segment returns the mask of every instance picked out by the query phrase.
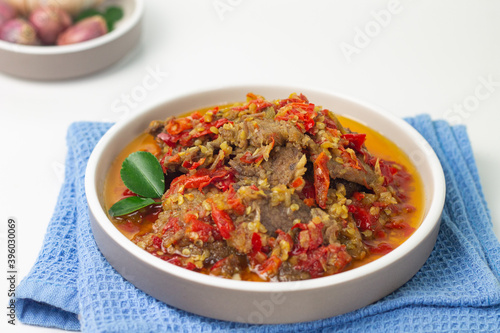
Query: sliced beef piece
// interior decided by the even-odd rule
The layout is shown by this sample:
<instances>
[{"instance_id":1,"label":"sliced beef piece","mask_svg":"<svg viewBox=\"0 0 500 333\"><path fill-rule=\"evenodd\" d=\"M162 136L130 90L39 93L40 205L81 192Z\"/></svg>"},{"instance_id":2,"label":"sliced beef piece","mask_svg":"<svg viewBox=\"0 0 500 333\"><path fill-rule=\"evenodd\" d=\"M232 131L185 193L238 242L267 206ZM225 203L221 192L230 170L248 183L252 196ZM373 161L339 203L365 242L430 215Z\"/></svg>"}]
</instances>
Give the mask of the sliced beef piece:
<instances>
[{"instance_id":1,"label":"sliced beef piece","mask_svg":"<svg viewBox=\"0 0 500 333\"><path fill-rule=\"evenodd\" d=\"M204 244L204 248L208 250L210 254L209 255L204 261L205 264L212 265L219 261L220 260L227 257L232 254L232 252L231 248L226 245L224 241L215 241L211 243L206 243Z\"/></svg>"},{"instance_id":2,"label":"sliced beef piece","mask_svg":"<svg viewBox=\"0 0 500 333\"><path fill-rule=\"evenodd\" d=\"M164 121L155 120L150 123L148 130L147 130L149 134L156 138L157 135L163 131L165 123Z\"/></svg>"},{"instance_id":3,"label":"sliced beef piece","mask_svg":"<svg viewBox=\"0 0 500 333\"><path fill-rule=\"evenodd\" d=\"M295 178L298 165L303 155L300 149L293 146L280 147L278 146L272 150L268 161L264 161L258 166L253 163L245 163L240 161L241 154L229 161L229 165L237 172L237 178L241 179L246 178L258 178L263 179L267 178L269 184L272 187L282 184L287 185L291 183Z\"/></svg>"},{"instance_id":4,"label":"sliced beef piece","mask_svg":"<svg viewBox=\"0 0 500 333\"><path fill-rule=\"evenodd\" d=\"M361 170L348 166L346 166L338 162L333 158L328 161L327 165L330 173L330 177L334 179L339 178L355 183L359 184L369 189L375 190L378 178L374 170L373 170L366 164L360 160L358 161L362 168Z\"/></svg>"},{"instance_id":5,"label":"sliced beef piece","mask_svg":"<svg viewBox=\"0 0 500 333\"><path fill-rule=\"evenodd\" d=\"M254 132L249 136L250 144L256 147L267 144L271 143L274 138L275 143L275 147L284 145L287 141L294 142L299 142L304 135L296 128L287 123L283 122L276 122L273 120L264 120L254 121L258 127L258 131Z\"/></svg>"},{"instance_id":6,"label":"sliced beef piece","mask_svg":"<svg viewBox=\"0 0 500 333\"><path fill-rule=\"evenodd\" d=\"M294 269L292 265L287 261L283 262L279 269L278 274L278 280L281 282L292 281L296 281L308 279L310 278L310 274L304 271L301 271Z\"/></svg>"},{"instance_id":7,"label":"sliced beef piece","mask_svg":"<svg viewBox=\"0 0 500 333\"><path fill-rule=\"evenodd\" d=\"M364 245L362 236L359 230L356 226L356 222L349 216L347 223L338 233L338 241L346 246L347 251L354 259L358 260L362 259L366 256L367 252L365 245Z\"/></svg>"},{"instance_id":8,"label":"sliced beef piece","mask_svg":"<svg viewBox=\"0 0 500 333\"><path fill-rule=\"evenodd\" d=\"M260 221L267 230L269 235L274 235L277 229L280 229L285 232L288 232L294 224L294 220L300 219L302 223L308 223L311 219L311 209L295 194L292 195L291 203L299 205L299 209L294 211L289 207L285 206L284 202L274 206L271 205L271 201L267 198L259 199L252 202L253 207L258 207L260 211Z\"/></svg>"},{"instance_id":9,"label":"sliced beef piece","mask_svg":"<svg viewBox=\"0 0 500 333\"><path fill-rule=\"evenodd\" d=\"M268 181L271 186L275 186L281 184L287 185L294 180L297 165L303 154L298 148L291 146L285 147L276 147L272 152L269 160L263 163L262 162L262 167L268 175Z\"/></svg>"},{"instance_id":10,"label":"sliced beef piece","mask_svg":"<svg viewBox=\"0 0 500 333\"><path fill-rule=\"evenodd\" d=\"M335 178L337 179L332 179L330 183L330 188L332 188L336 189L338 184L343 184L346 190L346 198L351 198L354 193L357 192L373 193L374 192L363 185L356 183L340 178Z\"/></svg>"},{"instance_id":11,"label":"sliced beef piece","mask_svg":"<svg viewBox=\"0 0 500 333\"><path fill-rule=\"evenodd\" d=\"M293 125L284 121L276 122L272 119L253 119L255 120L236 123L231 128L219 127L219 136L231 145L245 149L249 145L257 148L272 143L274 139L274 147L285 145L288 142L294 143L302 147L304 147L313 142L311 138L301 132ZM245 132L245 135L241 135L241 132Z\"/></svg>"},{"instance_id":12,"label":"sliced beef piece","mask_svg":"<svg viewBox=\"0 0 500 333\"><path fill-rule=\"evenodd\" d=\"M227 163L237 172L236 177L240 179L245 178L265 178L266 174L264 170L259 166L259 167L254 164L250 164L241 162L240 159L241 155L239 155L234 158Z\"/></svg>"},{"instance_id":13,"label":"sliced beef piece","mask_svg":"<svg viewBox=\"0 0 500 333\"><path fill-rule=\"evenodd\" d=\"M232 278L234 274L239 272L243 266L239 257L235 254L231 254L223 260L219 262L210 269L210 274L223 277L228 279Z\"/></svg>"},{"instance_id":14,"label":"sliced beef piece","mask_svg":"<svg viewBox=\"0 0 500 333\"><path fill-rule=\"evenodd\" d=\"M274 150L271 158L268 163L264 163L263 167L265 168L269 166L270 176L268 177L268 181L271 186L282 184L290 184L295 178L295 174L297 166L303 154L298 148L291 146L286 147L278 147Z\"/></svg>"}]
</instances>

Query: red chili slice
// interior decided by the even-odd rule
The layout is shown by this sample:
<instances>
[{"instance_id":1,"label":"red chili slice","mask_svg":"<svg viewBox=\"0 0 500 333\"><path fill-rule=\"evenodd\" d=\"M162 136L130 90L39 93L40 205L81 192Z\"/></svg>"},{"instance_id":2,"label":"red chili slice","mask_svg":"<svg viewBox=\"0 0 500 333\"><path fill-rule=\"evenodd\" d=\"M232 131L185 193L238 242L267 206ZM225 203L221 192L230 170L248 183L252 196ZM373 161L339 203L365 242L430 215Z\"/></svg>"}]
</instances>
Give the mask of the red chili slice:
<instances>
[{"instance_id":1,"label":"red chili slice","mask_svg":"<svg viewBox=\"0 0 500 333\"><path fill-rule=\"evenodd\" d=\"M296 178L292 183L291 186L295 188L297 188L301 186L305 183L304 179L301 177Z\"/></svg>"},{"instance_id":2,"label":"red chili slice","mask_svg":"<svg viewBox=\"0 0 500 333\"><path fill-rule=\"evenodd\" d=\"M199 238L200 239L204 242L207 242L209 239L211 234L212 228L211 226L198 220L194 220L192 224L191 229L192 231L197 233Z\"/></svg>"},{"instance_id":3,"label":"red chili slice","mask_svg":"<svg viewBox=\"0 0 500 333\"><path fill-rule=\"evenodd\" d=\"M211 178L211 182L210 183L220 190L224 192L228 190L233 183L235 182L234 171L231 169L219 168L221 169L217 169L211 173L210 174Z\"/></svg>"},{"instance_id":4,"label":"red chili slice","mask_svg":"<svg viewBox=\"0 0 500 333\"><path fill-rule=\"evenodd\" d=\"M392 251L393 249L393 248L390 244L383 242L373 247L369 247L370 252L376 254L386 254Z\"/></svg>"},{"instance_id":5,"label":"red chili slice","mask_svg":"<svg viewBox=\"0 0 500 333\"><path fill-rule=\"evenodd\" d=\"M308 272L312 278L314 278L322 276L328 267L329 262L333 261L333 265L330 264L330 267L335 269L337 272L343 269L353 258L345 251L345 245L340 245L332 244L327 246L323 246L307 253L307 260L300 260L297 265L294 266L295 269Z\"/></svg>"},{"instance_id":6,"label":"red chili slice","mask_svg":"<svg viewBox=\"0 0 500 333\"><path fill-rule=\"evenodd\" d=\"M359 192L356 192L353 194L353 198L358 201L359 201L363 200L365 196L364 194Z\"/></svg>"},{"instance_id":7,"label":"red chili slice","mask_svg":"<svg viewBox=\"0 0 500 333\"><path fill-rule=\"evenodd\" d=\"M292 98L284 99L280 100L277 104L278 109L288 104L295 103L303 103L308 104L309 102L308 98L302 94L299 95L297 95Z\"/></svg>"},{"instance_id":8,"label":"red chili slice","mask_svg":"<svg viewBox=\"0 0 500 333\"><path fill-rule=\"evenodd\" d=\"M230 124L234 123L230 121L226 118L223 118L218 120L213 124L211 125L217 128L218 128L222 127L224 124L228 123L232 123Z\"/></svg>"},{"instance_id":9,"label":"red chili slice","mask_svg":"<svg viewBox=\"0 0 500 333\"><path fill-rule=\"evenodd\" d=\"M197 111L193 113L189 116L188 117L188 118L195 119L197 120L202 118L203 116L203 114L201 112Z\"/></svg>"},{"instance_id":10,"label":"red chili slice","mask_svg":"<svg viewBox=\"0 0 500 333\"><path fill-rule=\"evenodd\" d=\"M249 164L256 163L260 162L263 158L263 156L262 155L252 156L252 154L248 151L245 152L245 153L240 159L241 162Z\"/></svg>"},{"instance_id":11,"label":"red chili slice","mask_svg":"<svg viewBox=\"0 0 500 333\"><path fill-rule=\"evenodd\" d=\"M330 179L329 172L327 166L328 158L324 152L321 152L314 162L313 166L314 168L314 184L316 197L316 201L319 207L325 209L327 200L328 191L330 183Z\"/></svg>"},{"instance_id":12,"label":"red chili slice","mask_svg":"<svg viewBox=\"0 0 500 333\"><path fill-rule=\"evenodd\" d=\"M201 113L194 113L193 115L183 118L173 119L168 122L165 127L165 132L160 133L156 136L165 142L169 146L174 148L178 144L182 146L187 146L191 145L194 139L207 135L216 136L211 130L211 127L219 128L226 123L233 123L225 118L220 119L214 122L207 123L201 122L196 126L202 129L191 134L191 130L193 129L193 125L192 121L202 118Z\"/></svg>"},{"instance_id":13,"label":"red chili slice","mask_svg":"<svg viewBox=\"0 0 500 333\"><path fill-rule=\"evenodd\" d=\"M229 257L227 257L217 261L210 269L211 273L212 273L215 275L220 275L222 272L223 267L226 265L229 260Z\"/></svg>"},{"instance_id":14,"label":"red chili slice","mask_svg":"<svg viewBox=\"0 0 500 333\"><path fill-rule=\"evenodd\" d=\"M184 189L197 188L201 191L205 187L212 184L219 189L225 192L233 182L234 184L234 172L230 169L219 169L212 171L202 168L204 169L198 169L194 175L190 176L182 175L176 178L171 182L170 187L166 195L167 197L178 190L182 185Z\"/></svg>"},{"instance_id":15,"label":"red chili slice","mask_svg":"<svg viewBox=\"0 0 500 333\"><path fill-rule=\"evenodd\" d=\"M357 226L361 231L370 230L375 230L377 219L375 216L371 215L367 209L354 205L349 205L348 207L348 211L352 214L356 222Z\"/></svg>"},{"instance_id":16,"label":"red chili slice","mask_svg":"<svg viewBox=\"0 0 500 333\"><path fill-rule=\"evenodd\" d=\"M304 133L310 131L314 127L315 123L314 118L318 115L314 110L315 105L310 103L308 104L301 102L297 103L290 103L285 105L285 110L278 111L278 113L275 118L276 120L289 121L292 119L296 120L296 127Z\"/></svg>"},{"instance_id":17,"label":"red chili slice","mask_svg":"<svg viewBox=\"0 0 500 333\"><path fill-rule=\"evenodd\" d=\"M206 158L202 158L198 161L196 162L189 161L187 160L183 162L182 166L187 169L191 170L195 169L201 165L205 162Z\"/></svg>"},{"instance_id":18,"label":"red chili slice","mask_svg":"<svg viewBox=\"0 0 500 333\"><path fill-rule=\"evenodd\" d=\"M362 170L361 166L359 164L357 156L353 156L342 146L340 146L338 147L341 152L341 156L344 161L344 165L355 169Z\"/></svg>"},{"instance_id":19,"label":"red chili slice","mask_svg":"<svg viewBox=\"0 0 500 333\"><path fill-rule=\"evenodd\" d=\"M305 183L303 188L300 194L306 199L312 199L314 202L315 200L315 190L314 185L311 181L307 180L305 180Z\"/></svg>"},{"instance_id":20,"label":"red chili slice","mask_svg":"<svg viewBox=\"0 0 500 333\"><path fill-rule=\"evenodd\" d=\"M415 228L411 227L408 223L404 222L398 222L400 223L393 222L389 222L391 223L386 223L384 227L388 229L393 229L402 230L402 232L405 237L409 237L415 230Z\"/></svg>"},{"instance_id":21,"label":"red chili slice","mask_svg":"<svg viewBox=\"0 0 500 333\"><path fill-rule=\"evenodd\" d=\"M322 113L324 116L324 123L328 129L338 130L338 128L336 122L329 117L329 113L330 111L326 109L324 109L323 108ZM338 136L336 135L334 134L334 136Z\"/></svg>"},{"instance_id":22,"label":"red chili slice","mask_svg":"<svg viewBox=\"0 0 500 333\"><path fill-rule=\"evenodd\" d=\"M179 255L166 255L164 256L159 256L159 257L167 262L168 262L177 266L185 268L189 270L198 270L196 266L191 262L184 262ZM158 256L154 252L153 255Z\"/></svg>"},{"instance_id":23,"label":"red chili slice","mask_svg":"<svg viewBox=\"0 0 500 333\"><path fill-rule=\"evenodd\" d=\"M172 119L165 125L165 129L169 134L173 135L177 135L185 130L194 128L189 117L184 117L186 118L178 118Z\"/></svg>"},{"instance_id":24,"label":"red chili slice","mask_svg":"<svg viewBox=\"0 0 500 333\"><path fill-rule=\"evenodd\" d=\"M259 112L264 109L268 107L272 107L274 105L273 104L254 94L249 93L248 95L247 93L247 98L250 99L245 105L238 107L233 107L233 110L240 111L247 110L251 104L255 104L256 108L253 112Z\"/></svg>"},{"instance_id":25,"label":"red chili slice","mask_svg":"<svg viewBox=\"0 0 500 333\"><path fill-rule=\"evenodd\" d=\"M262 243L261 236L257 233L254 232L252 235L252 240L251 238L252 246L252 252L256 252L260 251L262 247Z\"/></svg>"},{"instance_id":26,"label":"red chili slice","mask_svg":"<svg viewBox=\"0 0 500 333\"><path fill-rule=\"evenodd\" d=\"M360 152L364 143L366 139L366 134L348 133L341 136L348 141L349 141L349 145L351 146L353 147L350 147L356 151Z\"/></svg>"},{"instance_id":27,"label":"red chili slice","mask_svg":"<svg viewBox=\"0 0 500 333\"><path fill-rule=\"evenodd\" d=\"M198 175L194 175L186 178L186 180L184 184L184 188L186 189L193 188L197 188L201 191L202 189L210 184L211 178L209 175Z\"/></svg>"},{"instance_id":28,"label":"red chili slice","mask_svg":"<svg viewBox=\"0 0 500 333\"><path fill-rule=\"evenodd\" d=\"M214 222L217 226L219 230L221 235L224 239L228 239L231 235L230 234L235 228L234 224L231 218L228 214L228 213L222 210L218 209L213 201L211 202L212 210L212 218Z\"/></svg>"},{"instance_id":29,"label":"red chili slice","mask_svg":"<svg viewBox=\"0 0 500 333\"><path fill-rule=\"evenodd\" d=\"M227 200L228 205L234 210L237 214L242 215L244 214L246 207L242 202L241 198L239 198L236 194L236 192L231 184L229 187L229 190Z\"/></svg>"},{"instance_id":30,"label":"red chili slice","mask_svg":"<svg viewBox=\"0 0 500 333\"><path fill-rule=\"evenodd\" d=\"M260 251L253 251L247 255L250 262L251 267L255 267L262 264L266 259L267 261L267 256L264 252Z\"/></svg>"},{"instance_id":31,"label":"red chili slice","mask_svg":"<svg viewBox=\"0 0 500 333\"><path fill-rule=\"evenodd\" d=\"M298 235L298 240L295 244L293 250L293 254L295 255L313 250L319 247L323 242L323 236L322 231L324 224L322 223L315 224L314 222L309 222L308 224L302 223L298 223L293 226L292 230L297 228L301 230Z\"/></svg>"},{"instance_id":32,"label":"red chili slice","mask_svg":"<svg viewBox=\"0 0 500 333\"><path fill-rule=\"evenodd\" d=\"M271 277L277 274L279 268L282 262L280 258L279 258L275 255L273 255L263 262L259 270L258 271L260 275L270 276Z\"/></svg>"},{"instance_id":33,"label":"red chili slice","mask_svg":"<svg viewBox=\"0 0 500 333\"><path fill-rule=\"evenodd\" d=\"M161 248L162 242L163 242L161 238L155 235L152 236L152 240L153 246L155 246L157 248Z\"/></svg>"},{"instance_id":34,"label":"red chili slice","mask_svg":"<svg viewBox=\"0 0 500 333\"><path fill-rule=\"evenodd\" d=\"M121 199L134 196L137 196L137 194L136 194L127 188L128 189L125 189L123 193L122 192L122 196Z\"/></svg>"},{"instance_id":35,"label":"red chili slice","mask_svg":"<svg viewBox=\"0 0 500 333\"><path fill-rule=\"evenodd\" d=\"M165 225L162 230L162 234L163 236L166 232L170 232L174 233L178 231L183 228L179 225L179 219L175 217L176 218L170 218L168 222Z\"/></svg>"},{"instance_id":36,"label":"red chili slice","mask_svg":"<svg viewBox=\"0 0 500 333\"><path fill-rule=\"evenodd\" d=\"M158 138L162 140L169 146L173 148L174 147L176 147L177 143L177 142L179 139L179 137L168 133L162 132L157 135Z\"/></svg>"}]
</instances>

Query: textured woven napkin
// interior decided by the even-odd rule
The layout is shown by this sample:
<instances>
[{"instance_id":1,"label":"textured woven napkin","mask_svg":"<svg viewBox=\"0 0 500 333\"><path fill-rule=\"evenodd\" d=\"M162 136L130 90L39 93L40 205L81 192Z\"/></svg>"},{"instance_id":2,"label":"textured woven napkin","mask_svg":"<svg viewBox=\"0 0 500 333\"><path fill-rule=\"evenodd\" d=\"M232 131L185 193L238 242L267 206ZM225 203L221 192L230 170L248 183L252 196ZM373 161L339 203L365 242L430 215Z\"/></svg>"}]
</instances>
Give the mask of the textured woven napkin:
<instances>
[{"instance_id":1,"label":"textured woven napkin","mask_svg":"<svg viewBox=\"0 0 500 333\"><path fill-rule=\"evenodd\" d=\"M451 127L444 121L433 121L426 115L406 120L427 139L437 153L445 172L447 187L447 196L438 239L430 258L412 279L396 291L378 302L353 312L319 321L285 325L249 325L215 320L195 315L173 308L145 294L123 279L108 263L97 248L91 231L84 189L84 177L86 164L93 147L111 125L106 123L75 123L70 126L67 137L68 151L64 183L39 256L32 270L17 288L17 316L23 323L89 332L196 332L223 331L280 332L343 331L347 332L372 331L483 331L494 332L500 327L500 245L492 231L491 220L482 191L470 144L464 127Z\"/></svg>"}]
</instances>

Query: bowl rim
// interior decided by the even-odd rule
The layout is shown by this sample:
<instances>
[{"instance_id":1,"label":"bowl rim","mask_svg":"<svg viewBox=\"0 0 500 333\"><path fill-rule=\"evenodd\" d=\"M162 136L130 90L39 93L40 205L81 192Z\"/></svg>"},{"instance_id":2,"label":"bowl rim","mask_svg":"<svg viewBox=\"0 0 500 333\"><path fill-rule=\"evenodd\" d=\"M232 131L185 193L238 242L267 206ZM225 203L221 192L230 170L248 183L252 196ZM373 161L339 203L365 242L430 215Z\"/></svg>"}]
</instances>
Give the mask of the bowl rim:
<instances>
[{"instance_id":1,"label":"bowl rim","mask_svg":"<svg viewBox=\"0 0 500 333\"><path fill-rule=\"evenodd\" d=\"M439 223L445 200L445 181L443 169L436 154L420 133L404 120L393 115L377 106L352 98L346 95L312 87L307 88L298 86L267 84L239 84L228 86L201 89L169 97L141 109L116 123L107 131L94 148L87 165L85 179L85 190L90 211L99 225L110 238L135 258L152 267L163 272L191 282L209 287L230 290L243 290L259 293L305 291L318 289L364 278L377 271L392 265L399 259L404 257L413 249L425 241ZM312 94L339 99L370 110L375 113L377 117L381 117L404 129L406 133L424 153L431 172L431 177L433 181L433 199L421 224L409 238L394 250L378 259L355 269L324 277L299 281L258 283L251 281L244 281L225 279L188 270L165 262L140 248L124 236L110 221L102 207L97 192L97 172L101 155L105 152L113 137L125 128L161 107L190 98L207 94L246 92L264 93L272 90L288 91L288 94L295 91L300 91L305 95Z\"/></svg>"},{"instance_id":2,"label":"bowl rim","mask_svg":"<svg viewBox=\"0 0 500 333\"><path fill-rule=\"evenodd\" d=\"M114 30L100 37L78 43L67 45L26 45L11 43L6 41L0 40L0 49L11 52L29 55L58 55L71 54L97 48L123 36L137 25L141 19L144 11L145 1L143 0L132 0L134 3L134 9L128 18Z\"/></svg>"}]
</instances>

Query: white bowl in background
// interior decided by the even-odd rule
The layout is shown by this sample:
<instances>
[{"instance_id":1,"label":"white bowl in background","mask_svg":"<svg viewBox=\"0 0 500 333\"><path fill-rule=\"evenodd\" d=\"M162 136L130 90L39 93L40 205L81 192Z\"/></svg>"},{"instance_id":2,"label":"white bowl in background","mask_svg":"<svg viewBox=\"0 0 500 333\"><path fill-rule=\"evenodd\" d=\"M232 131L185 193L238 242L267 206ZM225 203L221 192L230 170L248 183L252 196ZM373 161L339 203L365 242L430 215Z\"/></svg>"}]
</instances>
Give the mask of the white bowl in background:
<instances>
[{"instance_id":1,"label":"white bowl in background","mask_svg":"<svg viewBox=\"0 0 500 333\"><path fill-rule=\"evenodd\" d=\"M161 301L186 311L213 318L232 321L267 324L300 322L320 319L342 314L363 307L384 297L404 284L417 272L427 259L432 250L436 240L445 197L445 180L439 160L424 138L412 127L404 121L374 107L331 93L292 87L270 86L239 86L192 93L160 103L155 107L143 110L113 126L103 137L94 149L87 166L85 184L91 219L92 230L100 250L114 268L135 286ZM295 282L255 282L230 280L198 273L167 263L143 250L122 235L107 217L102 198L104 181L110 165L122 149L135 137L144 131L152 120L162 120L170 115L181 114L203 107L245 100L247 92L252 92L270 99L285 98L292 92L303 93L312 102L336 113L353 118L378 131L394 142L413 159L423 180L425 200L424 219L419 228L399 247L381 258L358 268L330 276Z\"/></svg>"},{"instance_id":2,"label":"white bowl in background","mask_svg":"<svg viewBox=\"0 0 500 333\"><path fill-rule=\"evenodd\" d=\"M0 71L15 76L27 79L46 80L54 80L67 79L87 75L103 69L115 63L127 54L139 41L141 32L141 23L144 10L144 0L106 0L101 6L118 5L124 10L124 17L116 25L114 30L103 36L91 40L76 44L60 46L32 46L15 44L0 40Z\"/></svg>"}]
</instances>

